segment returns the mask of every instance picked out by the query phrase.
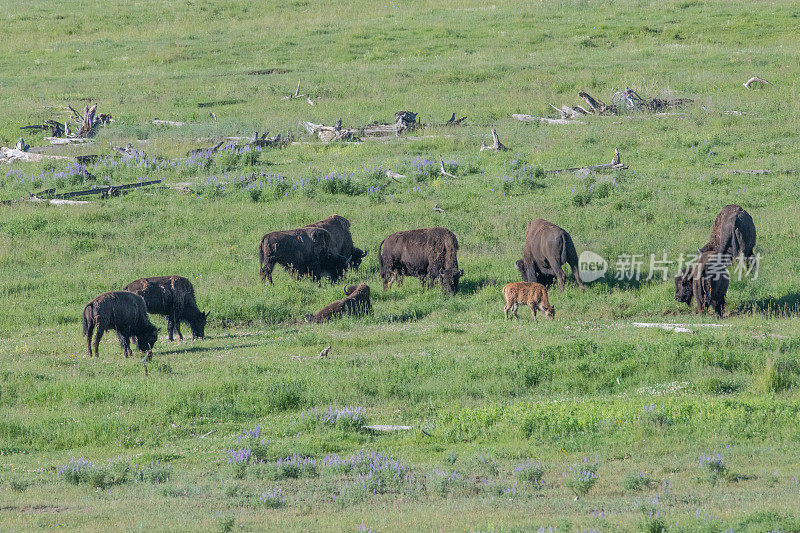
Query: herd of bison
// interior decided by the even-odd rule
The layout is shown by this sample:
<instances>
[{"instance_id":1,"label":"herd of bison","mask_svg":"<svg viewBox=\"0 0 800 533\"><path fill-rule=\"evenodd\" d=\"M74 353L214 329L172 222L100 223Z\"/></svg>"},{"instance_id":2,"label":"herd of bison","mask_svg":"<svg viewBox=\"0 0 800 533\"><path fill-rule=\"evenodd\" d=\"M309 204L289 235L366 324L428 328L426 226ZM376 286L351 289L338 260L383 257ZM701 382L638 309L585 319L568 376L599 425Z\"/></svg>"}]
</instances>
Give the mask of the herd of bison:
<instances>
[{"instance_id":1,"label":"herd of bison","mask_svg":"<svg viewBox=\"0 0 800 533\"><path fill-rule=\"evenodd\" d=\"M209 313L200 311L197 305L193 286L187 278L174 275L139 279L126 286L124 290L107 292L93 299L83 310L83 332L87 340L88 356L98 355L98 345L105 331L111 329L116 331L125 356L133 355L130 344L131 337L149 361L159 330L149 320L148 313L167 316L169 341L176 331L182 341L181 321L188 323L195 338L202 338ZM358 268L366 252L354 246L348 219L338 215L332 216L301 228L268 233L262 238L259 249L261 279L272 284L272 273L276 265L281 265L297 278L308 276L317 282L324 276L336 283L347 270ZM751 216L738 205L728 205L715 217L709 242L700 250L696 263L680 272L675 279L675 300L690 305L695 298L699 312L704 313L711 307L718 317L722 316L729 280L728 269L734 257L751 262L757 233ZM565 230L543 219L536 219L527 225L522 259L515 262L523 281L509 284L503 288L506 320L511 310L515 317L518 305L528 305L535 320L537 309L552 318L556 313L548 299L547 289L557 278L560 291L564 291L565 275L561 265L569 264L578 286L582 289L577 253L571 237ZM386 237L378 248L378 263L384 291L394 283L402 284L404 276L418 277L424 286L439 284L449 293L455 293L463 273L457 262L458 241L454 233L443 227L399 231ZM345 296L307 317L310 322L321 323L344 314L359 316L372 312L369 285L362 283L344 288Z\"/></svg>"}]
</instances>

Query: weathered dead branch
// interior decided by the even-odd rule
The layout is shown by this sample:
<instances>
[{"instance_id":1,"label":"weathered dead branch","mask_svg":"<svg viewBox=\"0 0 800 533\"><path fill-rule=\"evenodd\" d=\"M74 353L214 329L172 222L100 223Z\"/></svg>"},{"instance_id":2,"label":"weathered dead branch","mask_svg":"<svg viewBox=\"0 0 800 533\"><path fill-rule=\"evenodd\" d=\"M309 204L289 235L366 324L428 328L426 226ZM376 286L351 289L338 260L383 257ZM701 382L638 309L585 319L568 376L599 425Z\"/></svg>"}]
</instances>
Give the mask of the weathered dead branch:
<instances>
[{"instance_id":1,"label":"weathered dead branch","mask_svg":"<svg viewBox=\"0 0 800 533\"><path fill-rule=\"evenodd\" d=\"M300 93L301 82L301 78L298 78L298 82L296 90L294 94L292 95L282 97L282 100L289 100L300 99L305 98L308 104L313 106L316 104L312 100L309 95L301 94Z\"/></svg>"},{"instance_id":2,"label":"weathered dead branch","mask_svg":"<svg viewBox=\"0 0 800 533\"><path fill-rule=\"evenodd\" d=\"M493 140L492 145L486 145L484 141L481 142L480 152L487 150L495 151L496 152L502 151L506 151L507 147L500 142L499 137L495 129L492 129L491 132Z\"/></svg>"},{"instance_id":3,"label":"weathered dead branch","mask_svg":"<svg viewBox=\"0 0 800 533\"><path fill-rule=\"evenodd\" d=\"M326 126L323 124L316 124L305 121L300 121L300 126L313 135L316 135L320 140L325 142L340 141L360 141L357 130L353 129L345 129L341 127L341 118L335 126Z\"/></svg>"},{"instance_id":4,"label":"weathered dead branch","mask_svg":"<svg viewBox=\"0 0 800 533\"><path fill-rule=\"evenodd\" d=\"M628 168L628 166L622 163L617 147L614 148L614 156L611 163L569 168L545 171L546 174L555 173L574 171L585 170L599 172L597 171L612 170L623 170Z\"/></svg>"},{"instance_id":5,"label":"weathered dead branch","mask_svg":"<svg viewBox=\"0 0 800 533\"><path fill-rule=\"evenodd\" d=\"M753 75L750 79L743 83L743 86L749 90L752 90L751 84L755 83L759 83L765 85L773 86L773 84L762 78Z\"/></svg>"},{"instance_id":6,"label":"weathered dead branch","mask_svg":"<svg viewBox=\"0 0 800 533\"><path fill-rule=\"evenodd\" d=\"M44 124L23 126L19 129L38 129L44 131L50 131L52 137L79 138L84 138L91 137L99 127L113 122L113 118L108 114L96 112L98 104L96 102L92 107L86 106L82 115L71 106L67 106L72 114L72 118L77 125L78 129L76 132L71 131L68 120L63 123L50 119L48 119Z\"/></svg>"},{"instance_id":7,"label":"weathered dead branch","mask_svg":"<svg viewBox=\"0 0 800 533\"><path fill-rule=\"evenodd\" d=\"M456 119L456 114L454 112L444 125L447 126L451 126L460 125L465 119L466 121L467 116L464 116L460 118Z\"/></svg>"},{"instance_id":8,"label":"weathered dead branch","mask_svg":"<svg viewBox=\"0 0 800 533\"><path fill-rule=\"evenodd\" d=\"M456 176L446 171L445 167L444 166L443 160L440 160L440 167L439 169L442 176L450 177L452 178L456 178Z\"/></svg>"},{"instance_id":9,"label":"weathered dead branch","mask_svg":"<svg viewBox=\"0 0 800 533\"><path fill-rule=\"evenodd\" d=\"M211 155L215 154L225 143L224 139L223 141L220 141L212 147L208 148L200 149L196 149L188 151L186 155L187 157L191 157L201 155L207 155L205 154Z\"/></svg>"}]
</instances>

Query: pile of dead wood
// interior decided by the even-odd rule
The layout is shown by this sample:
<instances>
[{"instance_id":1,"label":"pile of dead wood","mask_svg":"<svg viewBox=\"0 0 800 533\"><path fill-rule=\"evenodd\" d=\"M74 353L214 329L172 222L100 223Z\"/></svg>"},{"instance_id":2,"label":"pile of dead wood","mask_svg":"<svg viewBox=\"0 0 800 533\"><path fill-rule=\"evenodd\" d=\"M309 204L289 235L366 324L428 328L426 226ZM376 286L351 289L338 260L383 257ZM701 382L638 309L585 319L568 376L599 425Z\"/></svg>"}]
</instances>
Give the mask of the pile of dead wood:
<instances>
[{"instance_id":1,"label":"pile of dead wood","mask_svg":"<svg viewBox=\"0 0 800 533\"><path fill-rule=\"evenodd\" d=\"M579 92L578 96L585 101L587 108L576 104L571 106L565 105L558 107L548 104L559 114L559 118L537 117L531 115L515 114L511 117L524 122L531 122L536 121L549 124L580 124L581 122L575 119L581 116L592 115L617 115L629 112L643 112L662 113L672 109L679 108L691 103L692 99L682 98L675 99L657 98L644 98L631 88L627 87L622 91L614 92L610 105L584 91Z\"/></svg>"},{"instance_id":2,"label":"pile of dead wood","mask_svg":"<svg viewBox=\"0 0 800 533\"><path fill-rule=\"evenodd\" d=\"M395 119L393 123L384 123L374 122L359 128L343 128L341 118L332 126L304 121L299 122L301 127L324 142L339 141L357 141L375 139L383 139L389 137L398 137L403 133L409 131L420 130L432 125L422 123L418 114L410 111L402 110L395 113ZM450 119L435 126L459 126L467 117L456 118L456 114L452 113Z\"/></svg>"},{"instance_id":3,"label":"pile of dead wood","mask_svg":"<svg viewBox=\"0 0 800 533\"><path fill-rule=\"evenodd\" d=\"M19 129L36 129L44 131L49 131L51 137L76 138L87 138L93 136L99 127L110 123L114 120L110 114L96 112L98 104L96 103L90 107L87 104L82 115L71 106L67 106L72 114L71 118L76 124L74 132L70 125L69 119L62 123L55 120L49 119L42 124L23 126Z\"/></svg>"}]
</instances>

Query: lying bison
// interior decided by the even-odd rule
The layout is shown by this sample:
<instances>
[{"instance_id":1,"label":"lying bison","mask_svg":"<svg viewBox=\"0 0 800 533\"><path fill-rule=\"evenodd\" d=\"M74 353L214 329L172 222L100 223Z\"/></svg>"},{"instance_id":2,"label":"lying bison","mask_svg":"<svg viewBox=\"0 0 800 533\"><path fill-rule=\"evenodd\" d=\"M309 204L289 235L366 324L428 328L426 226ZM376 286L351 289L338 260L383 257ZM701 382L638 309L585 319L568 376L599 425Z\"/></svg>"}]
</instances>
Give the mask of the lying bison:
<instances>
[{"instance_id":1,"label":"lying bison","mask_svg":"<svg viewBox=\"0 0 800 533\"><path fill-rule=\"evenodd\" d=\"M366 284L362 283L356 286L349 286L344 289L345 298L336 301L332 303L313 314L308 316L308 321L314 323L321 323L326 322L336 317L346 314L356 316L361 316L371 313L372 309L370 297L370 287Z\"/></svg>"},{"instance_id":2,"label":"lying bison","mask_svg":"<svg viewBox=\"0 0 800 533\"><path fill-rule=\"evenodd\" d=\"M457 259L458 243L455 235L448 229L440 227L397 232L387 237L381 244L378 251L378 261L384 290L388 289L395 280L400 285L405 275L417 277L425 286L426 280L433 284L440 283L446 291L453 293L457 291L459 279L464 273L459 269Z\"/></svg>"},{"instance_id":3,"label":"lying bison","mask_svg":"<svg viewBox=\"0 0 800 533\"><path fill-rule=\"evenodd\" d=\"M570 235L563 229L543 219L536 219L528 224L526 230L523 258L515 263L515 267L520 271L524 282L537 282L549 287L557 277L559 284L559 291L564 292L565 276L561 265L569 264L578 285L583 291L584 287L580 278L577 253Z\"/></svg>"},{"instance_id":4,"label":"lying bison","mask_svg":"<svg viewBox=\"0 0 800 533\"><path fill-rule=\"evenodd\" d=\"M699 257L695 265L680 272L675 279L675 301L686 303L690 307L693 297L696 301L699 313L705 314L709 307L713 307L716 316L721 318L724 311L725 299L729 283L729 275L727 269L729 263L728 258L717 252L703 252Z\"/></svg>"},{"instance_id":5,"label":"lying bison","mask_svg":"<svg viewBox=\"0 0 800 533\"><path fill-rule=\"evenodd\" d=\"M92 336L96 326L97 330L93 345L94 355L99 357L99 343L105 331L109 329L114 329L118 336L125 358L133 354L130 345L130 338L134 337L140 351L146 352L146 359L150 359L152 349L157 339L158 329L148 319L145 301L141 296L127 291L115 291L102 294L90 302L83 310L83 333L87 340L88 356L92 357Z\"/></svg>"},{"instance_id":6,"label":"lying bison","mask_svg":"<svg viewBox=\"0 0 800 533\"><path fill-rule=\"evenodd\" d=\"M709 242L699 251L704 252L712 251L725 255L732 259L741 256L750 263L753 258L753 251L756 241L756 230L752 217L741 206L733 204L724 207L717 216L713 223L711 236Z\"/></svg>"},{"instance_id":7,"label":"lying bison","mask_svg":"<svg viewBox=\"0 0 800 533\"><path fill-rule=\"evenodd\" d=\"M298 229L279 231L266 234L262 239L259 249L261 281L267 281L272 285L272 271L277 263L297 276L309 275L314 281L318 281L324 276L330 277L331 281L335 281L339 279L348 265L348 259L333 251L332 239L331 235L327 230L315 227L308 227Z\"/></svg>"},{"instance_id":8,"label":"lying bison","mask_svg":"<svg viewBox=\"0 0 800 533\"><path fill-rule=\"evenodd\" d=\"M188 322L194 338L204 338L204 330L209 313L201 312L197 306L193 286L187 278L175 275L169 276L142 278L127 285L124 290L136 293L144 298L148 313L166 316L169 340L173 342L173 332L177 331L179 338L183 340L180 325L181 321Z\"/></svg>"},{"instance_id":9,"label":"lying bison","mask_svg":"<svg viewBox=\"0 0 800 533\"><path fill-rule=\"evenodd\" d=\"M366 252L354 246L350 230L350 222L345 218L339 215L335 214L323 220L304 226L307 228L318 228L323 229L329 232L331 236L331 253L344 257L349 259L349 268L358 269Z\"/></svg>"}]
</instances>

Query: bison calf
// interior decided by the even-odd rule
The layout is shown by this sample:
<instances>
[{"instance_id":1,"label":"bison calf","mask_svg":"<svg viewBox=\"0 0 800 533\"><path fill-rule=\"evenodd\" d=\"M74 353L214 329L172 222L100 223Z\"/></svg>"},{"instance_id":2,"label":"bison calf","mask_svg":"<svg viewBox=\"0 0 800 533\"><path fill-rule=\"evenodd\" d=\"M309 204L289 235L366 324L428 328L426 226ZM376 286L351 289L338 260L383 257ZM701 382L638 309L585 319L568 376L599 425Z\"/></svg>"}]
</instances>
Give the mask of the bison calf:
<instances>
[{"instance_id":1,"label":"bison calf","mask_svg":"<svg viewBox=\"0 0 800 533\"><path fill-rule=\"evenodd\" d=\"M716 316L721 318L724 311L725 299L729 283L728 262L724 255L716 252L704 252L698 258L697 262L693 267L685 269L675 277L675 300L686 304L690 306L693 298L696 299L698 312L702 314L706 313L709 307L713 307Z\"/></svg>"},{"instance_id":2,"label":"bison calf","mask_svg":"<svg viewBox=\"0 0 800 533\"><path fill-rule=\"evenodd\" d=\"M510 310L517 319L517 309L519 305L527 305L531 309L533 320L537 320L537 310L544 312L546 317L554 318L555 314L555 309L549 303L547 290L544 285L534 282L514 282L506 285L502 290L506 302L504 310L506 321L509 317Z\"/></svg>"},{"instance_id":3,"label":"bison calf","mask_svg":"<svg viewBox=\"0 0 800 533\"><path fill-rule=\"evenodd\" d=\"M356 286L349 286L344 289L345 298L334 302L308 317L309 322L316 323L322 323L330 320L335 317L347 314L355 316L362 316L372 312L370 296L370 287L366 284L362 283Z\"/></svg>"},{"instance_id":4,"label":"bison calf","mask_svg":"<svg viewBox=\"0 0 800 533\"><path fill-rule=\"evenodd\" d=\"M102 294L91 301L83 310L83 332L87 339L88 356L92 357L92 346L94 350L94 355L99 357L99 343L105 331L111 329L115 330L119 339L125 358L133 354L130 345L130 338L134 337L140 351L146 352L146 359L150 358L152 349L157 339L158 329L148 319L145 301L141 296L127 291L114 291ZM93 344L92 338L95 327L97 329Z\"/></svg>"},{"instance_id":5,"label":"bison calf","mask_svg":"<svg viewBox=\"0 0 800 533\"><path fill-rule=\"evenodd\" d=\"M193 285L187 278L179 276L162 276L160 277L141 278L127 285L124 290L136 293L144 298L149 313L162 315L167 317L167 325L169 340L173 342L173 332L177 331L179 338L183 340L180 325L181 321L186 321L190 326L193 337L204 338L204 330L209 313L201 312L196 303Z\"/></svg>"}]
</instances>

